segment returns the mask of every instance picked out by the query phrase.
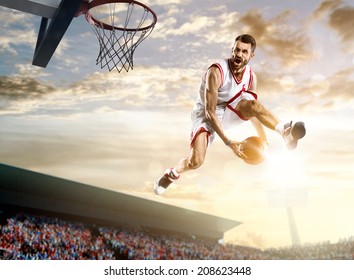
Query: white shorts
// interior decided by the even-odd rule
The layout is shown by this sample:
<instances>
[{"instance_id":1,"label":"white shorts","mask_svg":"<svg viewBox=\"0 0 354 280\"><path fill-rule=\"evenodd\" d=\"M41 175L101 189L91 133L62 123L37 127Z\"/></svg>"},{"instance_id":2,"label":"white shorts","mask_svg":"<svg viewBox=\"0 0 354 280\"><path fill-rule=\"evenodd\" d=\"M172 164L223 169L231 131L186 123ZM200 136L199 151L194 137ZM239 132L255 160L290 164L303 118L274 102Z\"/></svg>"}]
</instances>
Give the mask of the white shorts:
<instances>
[{"instance_id":1,"label":"white shorts","mask_svg":"<svg viewBox=\"0 0 354 280\"><path fill-rule=\"evenodd\" d=\"M245 121L249 120L243 116L240 112L236 110L236 107L239 102L243 100L256 100L258 96L254 93L250 91L242 91L241 93L237 95L228 102L226 106L224 114L222 119L222 123L223 129L229 129L231 128L239 125Z\"/></svg>"},{"instance_id":2,"label":"white shorts","mask_svg":"<svg viewBox=\"0 0 354 280\"><path fill-rule=\"evenodd\" d=\"M254 93L249 91L242 91L233 98L227 103L225 107L217 107L216 114L221 122L224 130L226 130L239 125L245 121L247 121L247 119L243 117L241 113L236 110L235 109L238 103L243 100L256 100L258 96ZM191 148L192 147L195 139L198 134L202 132L208 132L208 144L212 143L215 138L215 132L210 123L206 118L205 113L205 108L201 106L197 107L192 111L191 115L192 125L190 141Z\"/></svg>"},{"instance_id":3,"label":"white shorts","mask_svg":"<svg viewBox=\"0 0 354 280\"><path fill-rule=\"evenodd\" d=\"M207 132L208 134L208 144L213 142L213 141L215 137L215 132L210 123L206 118L205 113L205 108L200 106L200 108L196 108L192 111L191 116L192 126L190 140L190 146L192 147L194 143L194 141L197 135L202 132ZM216 113L220 121L222 121L223 116L225 109L220 107L221 108L217 108Z\"/></svg>"}]
</instances>

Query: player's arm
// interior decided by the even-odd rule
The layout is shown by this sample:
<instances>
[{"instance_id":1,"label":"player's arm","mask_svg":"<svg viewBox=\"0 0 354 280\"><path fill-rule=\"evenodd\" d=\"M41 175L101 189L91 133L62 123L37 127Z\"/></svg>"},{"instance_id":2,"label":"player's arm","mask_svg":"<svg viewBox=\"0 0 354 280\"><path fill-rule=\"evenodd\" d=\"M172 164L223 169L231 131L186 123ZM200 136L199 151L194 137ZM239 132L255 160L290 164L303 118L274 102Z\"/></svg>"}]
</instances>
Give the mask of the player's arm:
<instances>
[{"instance_id":1,"label":"player's arm","mask_svg":"<svg viewBox=\"0 0 354 280\"><path fill-rule=\"evenodd\" d=\"M255 117L254 117L250 119L251 122L257 132L257 134L266 142L264 143L268 143L266 134L264 128L264 127L259 120ZM257 78L256 74L252 71L252 82L251 86L249 90L253 92L258 92L256 91L257 85Z\"/></svg>"},{"instance_id":2,"label":"player's arm","mask_svg":"<svg viewBox=\"0 0 354 280\"><path fill-rule=\"evenodd\" d=\"M205 97L204 95L205 101L205 114L207 119L211 124L213 128L218 135L225 144L228 144L229 138L225 134L220 121L216 114L216 109L218 98L218 90L221 84L221 75L220 70L216 67L211 66L208 70L206 78Z\"/></svg>"},{"instance_id":3,"label":"player's arm","mask_svg":"<svg viewBox=\"0 0 354 280\"><path fill-rule=\"evenodd\" d=\"M220 121L216 114L216 109L218 98L218 89L221 84L221 74L219 69L215 67L210 67L207 73L206 79L205 102L205 111L206 117L209 121L215 131L224 143L233 150L234 153L241 158L246 157L241 151L240 146L240 142L235 141L231 141L225 134Z\"/></svg>"}]
</instances>

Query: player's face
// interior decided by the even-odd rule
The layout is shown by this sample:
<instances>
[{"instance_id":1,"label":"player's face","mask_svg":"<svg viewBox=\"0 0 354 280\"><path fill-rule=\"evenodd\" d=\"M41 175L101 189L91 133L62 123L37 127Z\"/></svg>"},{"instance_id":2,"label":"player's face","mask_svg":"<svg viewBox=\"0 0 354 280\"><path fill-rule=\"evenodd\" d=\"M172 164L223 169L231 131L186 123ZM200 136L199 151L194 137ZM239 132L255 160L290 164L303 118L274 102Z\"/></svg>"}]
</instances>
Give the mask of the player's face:
<instances>
[{"instance_id":1,"label":"player's face","mask_svg":"<svg viewBox=\"0 0 354 280\"><path fill-rule=\"evenodd\" d=\"M251 44L247 43L244 43L240 41L236 41L235 44L232 49L232 58L233 64L236 70L242 70L248 63L250 59L254 56L254 52L252 52L251 48Z\"/></svg>"}]
</instances>

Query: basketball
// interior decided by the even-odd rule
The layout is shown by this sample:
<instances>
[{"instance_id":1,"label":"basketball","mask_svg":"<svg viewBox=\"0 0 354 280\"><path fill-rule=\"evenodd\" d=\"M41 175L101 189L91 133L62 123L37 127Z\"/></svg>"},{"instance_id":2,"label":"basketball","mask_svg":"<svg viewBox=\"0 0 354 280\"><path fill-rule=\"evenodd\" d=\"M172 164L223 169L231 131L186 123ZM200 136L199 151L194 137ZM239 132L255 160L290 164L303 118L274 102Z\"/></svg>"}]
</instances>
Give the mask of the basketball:
<instances>
[{"instance_id":1,"label":"basketball","mask_svg":"<svg viewBox=\"0 0 354 280\"><path fill-rule=\"evenodd\" d=\"M241 142L241 151L245 154L247 158L243 159L247 164L257 165L258 164L264 161L265 157L265 144L263 139L259 137L254 136L246 138L244 141Z\"/></svg>"}]
</instances>

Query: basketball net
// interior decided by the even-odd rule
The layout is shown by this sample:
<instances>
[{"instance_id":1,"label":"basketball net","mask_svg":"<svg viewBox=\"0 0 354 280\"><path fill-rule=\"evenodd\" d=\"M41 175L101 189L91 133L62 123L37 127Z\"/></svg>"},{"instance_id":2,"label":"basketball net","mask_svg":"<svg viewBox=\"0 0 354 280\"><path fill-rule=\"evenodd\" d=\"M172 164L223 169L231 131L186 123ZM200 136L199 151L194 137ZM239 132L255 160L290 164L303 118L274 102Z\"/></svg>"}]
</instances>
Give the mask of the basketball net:
<instances>
[{"instance_id":1,"label":"basketball net","mask_svg":"<svg viewBox=\"0 0 354 280\"><path fill-rule=\"evenodd\" d=\"M127 1L115 0L114 2L110 1L99 1L101 2L110 2L93 5L86 13L86 19L90 24L99 42L99 53L96 60L96 65L100 65L101 69L107 67L110 71L115 69L120 73L124 68L127 72L134 67L133 59L134 53L138 45L150 35L156 23L157 19L155 13L148 7L136 1Z\"/></svg>"}]
</instances>

